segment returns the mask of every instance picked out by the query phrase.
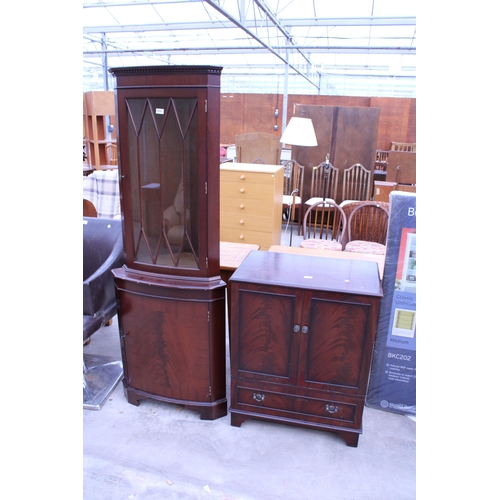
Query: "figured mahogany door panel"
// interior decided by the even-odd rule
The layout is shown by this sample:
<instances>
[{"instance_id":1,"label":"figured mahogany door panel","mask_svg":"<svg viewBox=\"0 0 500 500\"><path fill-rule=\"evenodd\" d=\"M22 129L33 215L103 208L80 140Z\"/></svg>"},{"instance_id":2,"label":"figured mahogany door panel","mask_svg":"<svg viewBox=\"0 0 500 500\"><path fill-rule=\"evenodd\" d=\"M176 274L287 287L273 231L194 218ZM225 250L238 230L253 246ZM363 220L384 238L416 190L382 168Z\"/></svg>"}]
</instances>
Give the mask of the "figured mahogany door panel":
<instances>
[{"instance_id":1,"label":"figured mahogany door panel","mask_svg":"<svg viewBox=\"0 0 500 500\"><path fill-rule=\"evenodd\" d=\"M294 319L296 315L296 293L276 292L270 293L271 287L254 287L250 286L238 290L237 317L233 319L237 322L237 327L230 329L238 334L231 348L235 357L232 361L234 372L232 376L256 378L264 380L272 380L283 383L293 382L295 375L292 371L296 357L296 349L294 345Z\"/></svg>"},{"instance_id":2,"label":"figured mahogany door panel","mask_svg":"<svg viewBox=\"0 0 500 500\"><path fill-rule=\"evenodd\" d=\"M120 300L122 313L122 342L125 364L125 377L128 386L151 394L174 399L207 402L211 400L210 379L210 354L209 337L207 324L208 308L206 303L192 302L150 297L133 294L121 293Z\"/></svg>"},{"instance_id":3,"label":"figured mahogany door panel","mask_svg":"<svg viewBox=\"0 0 500 500\"><path fill-rule=\"evenodd\" d=\"M367 345L369 341L369 319L372 305L364 303L350 302L348 298L334 299L314 297L310 298L309 307L303 307L307 313L302 320L308 331L301 334L301 347L299 375L304 378L298 384L314 385L321 384L327 389L357 394L365 392L365 384L361 376L363 372L363 363Z\"/></svg>"}]
</instances>

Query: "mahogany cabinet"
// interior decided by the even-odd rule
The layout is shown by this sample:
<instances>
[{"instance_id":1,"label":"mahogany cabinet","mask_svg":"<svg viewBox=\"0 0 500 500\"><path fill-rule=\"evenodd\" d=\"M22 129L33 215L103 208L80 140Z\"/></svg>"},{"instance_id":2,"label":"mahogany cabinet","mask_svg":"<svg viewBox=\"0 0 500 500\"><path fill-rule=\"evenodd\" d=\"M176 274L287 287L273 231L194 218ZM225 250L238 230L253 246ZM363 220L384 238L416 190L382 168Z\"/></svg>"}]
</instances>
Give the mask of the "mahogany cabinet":
<instances>
[{"instance_id":1,"label":"mahogany cabinet","mask_svg":"<svg viewBox=\"0 0 500 500\"><path fill-rule=\"evenodd\" d=\"M117 118L117 139L125 265L114 273L118 305L118 315L124 371L125 394L129 402L138 405L141 399L150 398L185 405L199 411L203 419L213 419L227 414L225 375L225 283L220 279L219 194L220 77L222 68L210 66L152 66L145 67L114 68L109 71L116 77L115 99Z\"/></svg>"},{"instance_id":2,"label":"mahogany cabinet","mask_svg":"<svg viewBox=\"0 0 500 500\"><path fill-rule=\"evenodd\" d=\"M332 259L269 252L253 251L231 277L231 353L231 425L240 426L248 417L340 433L349 446L357 446L362 427L362 419L380 301L382 291L377 264L373 262Z\"/></svg>"}]
</instances>

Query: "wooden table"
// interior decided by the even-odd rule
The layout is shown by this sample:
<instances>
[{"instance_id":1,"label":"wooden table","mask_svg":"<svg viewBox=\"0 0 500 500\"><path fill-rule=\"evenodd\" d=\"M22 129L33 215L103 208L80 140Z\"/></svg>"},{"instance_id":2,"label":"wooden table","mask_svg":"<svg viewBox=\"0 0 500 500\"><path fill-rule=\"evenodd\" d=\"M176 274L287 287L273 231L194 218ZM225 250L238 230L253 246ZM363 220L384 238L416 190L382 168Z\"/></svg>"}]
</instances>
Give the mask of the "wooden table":
<instances>
[{"instance_id":1,"label":"wooden table","mask_svg":"<svg viewBox=\"0 0 500 500\"><path fill-rule=\"evenodd\" d=\"M223 271L227 274L232 274L249 254L253 250L259 250L259 245L255 244L248 244L220 241L220 264L221 274Z\"/></svg>"},{"instance_id":2,"label":"wooden table","mask_svg":"<svg viewBox=\"0 0 500 500\"><path fill-rule=\"evenodd\" d=\"M251 251L260 249L259 245L255 244L248 244L220 241L220 275L222 280L226 283L227 289L227 295L228 317L230 317L231 305L231 291L229 279L233 273L245 259Z\"/></svg>"},{"instance_id":3,"label":"wooden table","mask_svg":"<svg viewBox=\"0 0 500 500\"><path fill-rule=\"evenodd\" d=\"M359 253L340 251L334 251L315 249L274 245L269 248L269 252L277 252L300 255L304 255L317 256L321 257L354 260L377 262L381 279L383 278L383 274L385 261L385 255L379 255Z\"/></svg>"}]
</instances>

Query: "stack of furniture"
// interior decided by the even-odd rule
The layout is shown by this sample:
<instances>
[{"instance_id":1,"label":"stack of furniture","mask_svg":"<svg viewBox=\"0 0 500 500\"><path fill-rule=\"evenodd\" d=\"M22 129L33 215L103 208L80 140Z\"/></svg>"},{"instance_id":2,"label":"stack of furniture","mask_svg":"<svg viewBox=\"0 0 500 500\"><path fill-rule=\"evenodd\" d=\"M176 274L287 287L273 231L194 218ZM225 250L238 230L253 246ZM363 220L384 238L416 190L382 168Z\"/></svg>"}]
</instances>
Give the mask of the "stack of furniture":
<instances>
[{"instance_id":1,"label":"stack of furniture","mask_svg":"<svg viewBox=\"0 0 500 500\"><path fill-rule=\"evenodd\" d=\"M374 190L373 201L379 201L388 202L390 193L395 190L399 191L416 192L416 151L407 151L391 150L388 155L386 171L386 177L385 181L375 181L374 186Z\"/></svg>"},{"instance_id":2,"label":"stack of furniture","mask_svg":"<svg viewBox=\"0 0 500 500\"><path fill-rule=\"evenodd\" d=\"M116 143L115 122L115 112L114 93L110 91L91 91L84 93L84 107L83 112L84 118L83 122L84 126L84 145L90 167L95 170L110 168L116 168L116 163L109 163L113 157L113 153L109 150L109 146Z\"/></svg>"},{"instance_id":3,"label":"stack of furniture","mask_svg":"<svg viewBox=\"0 0 500 500\"><path fill-rule=\"evenodd\" d=\"M259 245L261 250L267 250L270 246L279 244L281 240L283 184L283 166L246 163L229 163L220 164L220 235L222 241L255 244Z\"/></svg>"}]
</instances>

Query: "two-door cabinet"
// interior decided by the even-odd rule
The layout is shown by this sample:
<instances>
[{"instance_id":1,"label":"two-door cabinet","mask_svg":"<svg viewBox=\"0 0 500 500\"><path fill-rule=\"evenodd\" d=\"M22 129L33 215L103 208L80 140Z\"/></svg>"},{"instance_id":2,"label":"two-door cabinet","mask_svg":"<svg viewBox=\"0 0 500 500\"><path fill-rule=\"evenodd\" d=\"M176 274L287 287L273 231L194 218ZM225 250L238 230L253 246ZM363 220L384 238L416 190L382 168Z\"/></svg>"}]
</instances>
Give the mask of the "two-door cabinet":
<instances>
[{"instance_id":1,"label":"two-door cabinet","mask_svg":"<svg viewBox=\"0 0 500 500\"><path fill-rule=\"evenodd\" d=\"M227 414L225 359L225 285L220 276L219 200L220 196L219 164L220 122L220 77L222 68L209 66L152 66L148 67L114 68L109 71L116 77L117 140L125 263L124 268L114 271L123 364L125 395L130 403L138 405L141 399L150 398L183 405L199 411L202 419L214 419Z\"/></svg>"},{"instance_id":2,"label":"two-door cabinet","mask_svg":"<svg viewBox=\"0 0 500 500\"><path fill-rule=\"evenodd\" d=\"M253 251L232 275L230 345L231 357L231 425L240 426L248 417L340 433L349 446L357 446L359 435L362 431L362 419L380 301L382 291L377 264L373 262L333 259L269 252Z\"/></svg>"}]
</instances>

